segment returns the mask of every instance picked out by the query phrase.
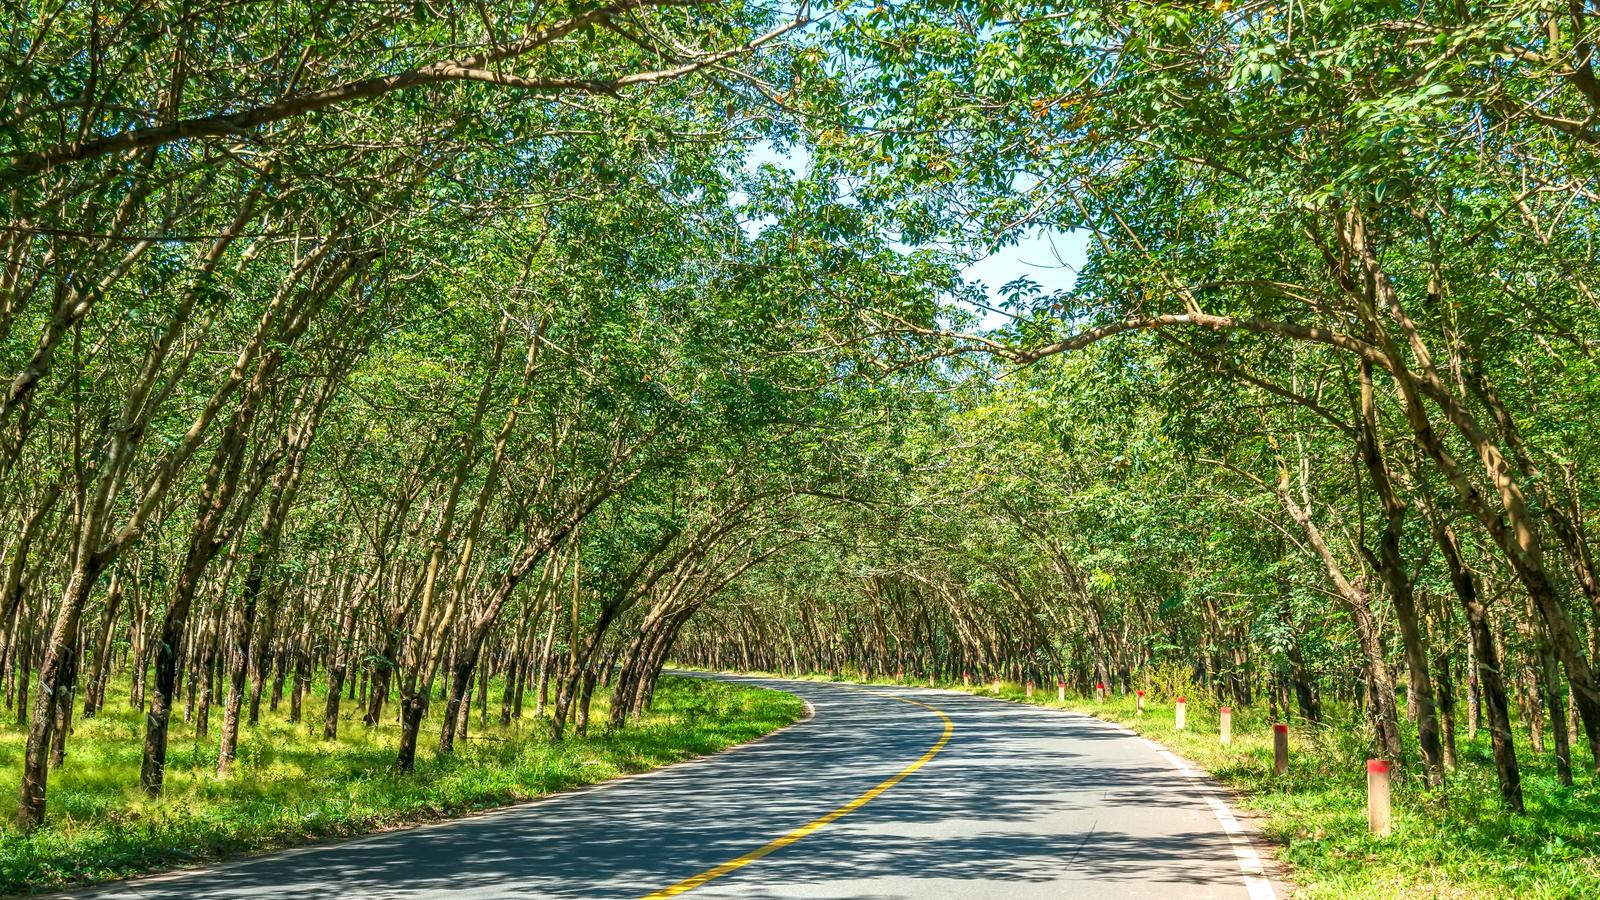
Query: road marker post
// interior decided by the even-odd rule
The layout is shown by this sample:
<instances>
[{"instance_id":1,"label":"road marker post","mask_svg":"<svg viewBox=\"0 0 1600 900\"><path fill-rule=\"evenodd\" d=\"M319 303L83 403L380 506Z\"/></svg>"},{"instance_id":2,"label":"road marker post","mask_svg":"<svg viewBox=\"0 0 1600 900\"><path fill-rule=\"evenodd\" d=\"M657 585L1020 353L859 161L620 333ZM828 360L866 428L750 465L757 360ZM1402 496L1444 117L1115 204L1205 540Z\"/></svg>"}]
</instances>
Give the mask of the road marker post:
<instances>
[{"instance_id":1,"label":"road marker post","mask_svg":"<svg viewBox=\"0 0 1600 900\"><path fill-rule=\"evenodd\" d=\"M903 668L897 669L896 678L896 682L904 682L905 673Z\"/></svg>"},{"instance_id":2,"label":"road marker post","mask_svg":"<svg viewBox=\"0 0 1600 900\"><path fill-rule=\"evenodd\" d=\"M1381 836L1389 836L1392 830L1390 783L1390 764L1388 760L1372 759L1367 762L1368 788L1368 816L1370 833Z\"/></svg>"},{"instance_id":3,"label":"road marker post","mask_svg":"<svg viewBox=\"0 0 1600 900\"><path fill-rule=\"evenodd\" d=\"M1288 770L1288 726L1284 723L1275 723L1274 727L1274 772L1278 775L1285 775Z\"/></svg>"},{"instance_id":4,"label":"road marker post","mask_svg":"<svg viewBox=\"0 0 1600 900\"><path fill-rule=\"evenodd\" d=\"M1058 702L1065 703L1065 684L1064 680L1058 680Z\"/></svg>"},{"instance_id":5,"label":"road marker post","mask_svg":"<svg viewBox=\"0 0 1600 900\"><path fill-rule=\"evenodd\" d=\"M1223 705L1220 709L1219 738L1222 745L1227 745L1231 744L1231 707Z\"/></svg>"},{"instance_id":6,"label":"road marker post","mask_svg":"<svg viewBox=\"0 0 1600 900\"><path fill-rule=\"evenodd\" d=\"M971 688L971 678L970 671L965 671L963 674L963 687L967 688Z\"/></svg>"},{"instance_id":7,"label":"road marker post","mask_svg":"<svg viewBox=\"0 0 1600 900\"><path fill-rule=\"evenodd\" d=\"M935 675L931 671L928 675L928 683L930 687L935 686Z\"/></svg>"},{"instance_id":8,"label":"road marker post","mask_svg":"<svg viewBox=\"0 0 1600 900\"><path fill-rule=\"evenodd\" d=\"M1104 702L1106 699L1106 689L1104 683L1097 683L1096 688L1096 698L1097 702Z\"/></svg>"},{"instance_id":9,"label":"road marker post","mask_svg":"<svg viewBox=\"0 0 1600 900\"><path fill-rule=\"evenodd\" d=\"M1032 699L1034 691L1034 687L1033 682L1030 680L1026 682L1025 687L1026 696L1028 699Z\"/></svg>"},{"instance_id":10,"label":"road marker post","mask_svg":"<svg viewBox=\"0 0 1600 900\"><path fill-rule=\"evenodd\" d=\"M1145 713L1145 691L1141 689L1136 691L1136 700L1137 714L1141 716Z\"/></svg>"},{"instance_id":11,"label":"road marker post","mask_svg":"<svg viewBox=\"0 0 1600 900\"><path fill-rule=\"evenodd\" d=\"M1175 703L1175 730L1185 730L1186 724L1186 698L1180 696Z\"/></svg>"}]
</instances>

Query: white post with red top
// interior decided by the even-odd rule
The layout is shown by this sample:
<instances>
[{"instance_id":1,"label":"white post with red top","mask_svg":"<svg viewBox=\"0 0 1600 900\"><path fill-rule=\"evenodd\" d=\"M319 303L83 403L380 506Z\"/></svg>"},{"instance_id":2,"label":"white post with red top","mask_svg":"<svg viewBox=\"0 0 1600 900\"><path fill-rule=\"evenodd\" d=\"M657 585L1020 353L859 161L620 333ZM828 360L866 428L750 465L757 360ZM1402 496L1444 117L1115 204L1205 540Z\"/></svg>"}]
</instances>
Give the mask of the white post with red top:
<instances>
[{"instance_id":1,"label":"white post with red top","mask_svg":"<svg viewBox=\"0 0 1600 900\"><path fill-rule=\"evenodd\" d=\"M1368 784L1368 808L1369 830L1373 835L1388 836L1392 830L1390 784L1390 761L1382 759L1374 759L1367 762Z\"/></svg>"}]
</instances>

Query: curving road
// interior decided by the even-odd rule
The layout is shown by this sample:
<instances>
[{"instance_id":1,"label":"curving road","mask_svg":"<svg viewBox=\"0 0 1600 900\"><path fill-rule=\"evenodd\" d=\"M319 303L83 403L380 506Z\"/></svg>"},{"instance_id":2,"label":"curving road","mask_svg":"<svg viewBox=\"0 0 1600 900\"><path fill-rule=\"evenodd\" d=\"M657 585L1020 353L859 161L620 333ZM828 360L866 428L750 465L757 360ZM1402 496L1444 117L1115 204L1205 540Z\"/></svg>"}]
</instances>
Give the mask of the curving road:
<instances>
[{"instance_id":1,"label":"curving road","mask_svg":"<svg viewBox=\"0 0 1600 900\"><path fill-rule=\"evenodd\" d=\"M1086 717L940 690L877 688L766 679L738 679L791 691L811 701L816 717L743 748L640 776L463 820L250 859L201 871L118 883L72 895L103 898L297 898L473 900L492 898L874 898L1271 898L1273 894L1249 842L1216 794L1172 757L1130 733Z\"/></svg>"}]
</instances>

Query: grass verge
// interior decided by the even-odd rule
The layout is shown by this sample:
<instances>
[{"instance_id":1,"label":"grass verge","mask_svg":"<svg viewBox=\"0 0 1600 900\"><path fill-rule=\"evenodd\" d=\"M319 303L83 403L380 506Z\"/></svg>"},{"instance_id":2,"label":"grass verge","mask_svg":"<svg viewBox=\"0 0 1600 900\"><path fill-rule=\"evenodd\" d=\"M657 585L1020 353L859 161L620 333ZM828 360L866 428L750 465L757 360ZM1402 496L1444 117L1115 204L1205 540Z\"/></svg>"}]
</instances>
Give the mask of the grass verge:
<instances>
[{"instance_id":1,"label":"grass verge","mask_svg":"<svg viewBox=\"0 0 1600 900\"><path fill-rule=\"evenodd\" d=\"M436 727L425 730L416 772L402 776L393 769L399 730L391 725L364 728L353 703L346 703L338 741L321 741L321 715L311 723L289 724L286 703L275 713L263 706L260 726L242 729L237 769L229 778L214 775L221 713L214 713L209 739L195 741L193 724L174 723L164 797L148 800L137 789L143 718L128 706L125 694L110 697L103 715L77 724L63 767L51 774L47 826L27 836L14 831L15 794L0 809L0 894L13 894L103 880L452 817L654 768L730 747L794 722L804 713L804 702L790 694L701 679L667 677L660 682L653 709L636 727L552 743L541 720L530 717L501 727L496 703L484 728L474 709L471 738L451 755L430 752ZM18 785L25 731L10 723L0 729L0 784ZM598 687L590 721L604 723L608 699Z\"/></svg>"}]
</instances>

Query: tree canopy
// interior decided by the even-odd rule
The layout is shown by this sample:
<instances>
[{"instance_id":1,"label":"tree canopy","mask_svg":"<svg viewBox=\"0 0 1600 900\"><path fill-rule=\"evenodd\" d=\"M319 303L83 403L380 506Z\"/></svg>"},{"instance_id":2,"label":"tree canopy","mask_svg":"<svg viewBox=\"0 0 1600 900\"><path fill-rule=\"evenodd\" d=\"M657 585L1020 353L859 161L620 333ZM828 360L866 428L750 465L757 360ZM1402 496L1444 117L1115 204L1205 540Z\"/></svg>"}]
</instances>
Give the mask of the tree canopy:
<instances>
[{"instance_id":1,"label":"tree canopy","mask_svg":"<svg viewBox=\"0 0 1600 900\"><path fill-rule=\"evenodd\" d=\"M357 683L368 726L399 718L401 770L413 767L429 702L446 704L439 754L468 731L472 687L504 679L503 718L522 717L525 689L555 735L586 730L595 683L611 685L608 729L639 716L668 660L748 668L1029 680L1125 690L1157 679L1314 721L1350 709L1378 754L1414 761L1434 787L1457 765L1457 731L1487 729L1504 804L1523 809L1517 749L1553 752L1564 779L1600 763L1600 576L1591 543L1599 487L1595 190L1600 94L1592 66L1600 11L1585 3L914 2L827 5L667 0L573 3L24 3L0 30L0 521L0 663L27 742L16 827L46 823L50 769L65 763L74 715L94 716L115 674L146 713L141 788L161 793L175 711L203 733L222 704L218 773L233 766L239 735L287 690L296 719L317 683L327 738ZM1087 235L1088 255L1066 289L1017 280L989 294L962 277L967 262L1036 230Z\"/></svg>"}]
</instances>

